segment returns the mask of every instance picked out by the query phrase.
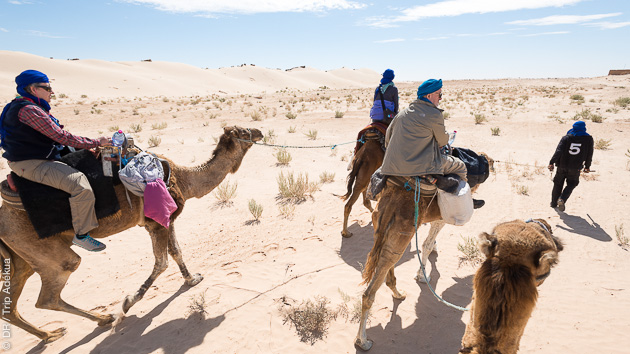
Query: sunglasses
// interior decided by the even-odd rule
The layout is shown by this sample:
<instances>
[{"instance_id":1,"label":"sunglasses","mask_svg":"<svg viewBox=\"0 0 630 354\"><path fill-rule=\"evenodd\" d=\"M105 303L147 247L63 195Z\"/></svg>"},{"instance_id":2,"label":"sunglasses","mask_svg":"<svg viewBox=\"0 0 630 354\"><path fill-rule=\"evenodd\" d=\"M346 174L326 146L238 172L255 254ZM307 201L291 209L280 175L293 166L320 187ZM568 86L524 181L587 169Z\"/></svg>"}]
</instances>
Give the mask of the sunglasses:
<instances>
[{"instance_id":1,"label":"sunglasses","mask_svg":"<svg viewBox=\"0 0 630 354\"><path fill-rule=\"evenodd\" d=\"M48 92L52 92L52 90L51 86L40 85L36 85L35 87L44 89L45 90Z\"/></svg>"}]
</instances>

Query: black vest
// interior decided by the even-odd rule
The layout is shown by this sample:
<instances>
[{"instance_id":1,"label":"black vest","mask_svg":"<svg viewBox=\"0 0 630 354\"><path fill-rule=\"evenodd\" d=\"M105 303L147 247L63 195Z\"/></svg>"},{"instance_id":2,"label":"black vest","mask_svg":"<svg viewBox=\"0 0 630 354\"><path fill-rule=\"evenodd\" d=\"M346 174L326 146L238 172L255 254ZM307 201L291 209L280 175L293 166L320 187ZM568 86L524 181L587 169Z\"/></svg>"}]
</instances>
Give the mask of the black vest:
<instances>
[{"instance_id":1,"label":"black vest","mask_svg":"<svg viewBox=\"0 0 630 354\"><path fill-rule=\"evenodd\" d=\"M18 113L24 107L30 105L37 105L27 100L21 99L16 99L10 103L10 106L2 122L2 127L6 132L2 144L5 150L2 156L10 162L21 161L34 159L55 160L59 160L60 156L59 151L63 146L29 126L19 121Z\"/></svg>"}]
</instances>

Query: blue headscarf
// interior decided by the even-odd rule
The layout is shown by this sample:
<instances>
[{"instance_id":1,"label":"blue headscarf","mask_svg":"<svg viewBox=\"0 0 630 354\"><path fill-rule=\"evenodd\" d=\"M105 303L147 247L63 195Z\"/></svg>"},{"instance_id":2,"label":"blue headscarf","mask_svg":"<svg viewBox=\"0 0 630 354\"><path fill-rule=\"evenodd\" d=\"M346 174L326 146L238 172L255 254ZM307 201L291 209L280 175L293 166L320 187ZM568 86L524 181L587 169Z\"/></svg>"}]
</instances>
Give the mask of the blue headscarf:
<instances>
[{"instance_id":1,"label":"blue headscarf","mask_svg":"<svg viewBox=\"0 0 630 354\"><path fill-rule=\"evenodd\" d=\"M49 83L49 78L43 73L39 71L35 70L27 70L24 71L16 77L15 81L17 85L17 91L21 96L29 98L35 103L42 107L46 112L49 112L51 108L48 102L37 97L27 92L25 89L28 85L36 83Z\"/></svg>"},{"instance_id":2,"label":"blue headscarf","mask_svg":"<svg viewBox=\"0 0 630 354\"><path fill-rule=\"evenodd\" d=\"M442 80L440 80L430 79L425 81L418 87L417 94L417 98L425 101L430 102L426 97L423 97L426 95L434 92L442 88Z\"/></svg>"},{"instance_id":3,"label":"blue headscarf","mask_svg":"<svg viewBox=\"0 0 630 354\"><path fill-rule=\"evenodd\" d=\"M576 121L573 125L572 129L570 129L567 133L567 135L580 136L590 136L587 132L586 134L586 129L585 122L583 121Z\"/></svg>"},{"instance_id":4,"label":"blue headscarf","mask_svg":"<svg viewBox=\"0 0 630 354\"><path fill-rule=\"evenodd\" d=\"M394 71L391 69L386 69L382 75L383 77L380 81L381 84L384 85L388 84L388 83L392 82L395 76Z\"/></svg>"},{"instance_id":5,"label":"blue headscarf","mask_svg":"<svg viewBox=\"0 0 630 354\"><path fill-rule=\"evenodd\" d=\"M18 94L23 97L28 98L45 110L48 114L51 108L48 102L33 95L27 92L25 89L28 85L36 83L49 83L49 80L47 76L41 72L36 70L25 70L15 78ZM2 123L13 101L5 106L0 117L0 146L3 146L5 137L7 133ZM58 120L49 114L50 118L58 125L60 125Z\"/></svg>"}]
</instances>

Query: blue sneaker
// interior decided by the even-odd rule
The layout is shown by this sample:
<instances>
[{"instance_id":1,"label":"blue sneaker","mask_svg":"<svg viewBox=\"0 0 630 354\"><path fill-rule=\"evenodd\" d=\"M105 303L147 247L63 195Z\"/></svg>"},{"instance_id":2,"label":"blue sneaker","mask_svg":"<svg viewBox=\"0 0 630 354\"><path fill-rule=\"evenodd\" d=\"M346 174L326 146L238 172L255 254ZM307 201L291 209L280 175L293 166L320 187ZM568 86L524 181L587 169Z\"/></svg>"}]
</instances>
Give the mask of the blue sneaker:
<instances>
[{"instance_id":1,"label":"blue sneaker","mask_svg":"<svg viewBox=\"0 0 630 354\"><path fill-rule=\"evenodd\" d=\"M75 235L72 242L76 245L89 251L96 252L104 250L106 247L106 245L92 238L88 233L84 235Z\"/></svg>"}]
</instances>

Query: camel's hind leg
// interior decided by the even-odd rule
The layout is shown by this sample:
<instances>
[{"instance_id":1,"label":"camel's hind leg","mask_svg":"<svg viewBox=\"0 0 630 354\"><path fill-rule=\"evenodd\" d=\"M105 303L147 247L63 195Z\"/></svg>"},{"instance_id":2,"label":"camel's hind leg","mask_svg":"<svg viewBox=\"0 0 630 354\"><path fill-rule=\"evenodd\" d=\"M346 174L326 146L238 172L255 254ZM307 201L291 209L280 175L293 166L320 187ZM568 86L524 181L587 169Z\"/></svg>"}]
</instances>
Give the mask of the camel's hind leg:
<instances>
[{"instance_id":1,"label":"camel's hind leg","mask_svg":"<svg viewBox=\"0 0 630 354\"><path fill-rule=\"evenodd\" d=\"M1 291L3 295L2 317L8 324L16 326L36 336L46 342L51 342L59 338L65 334L66 329L62 327L52 331L45 331L38 328L22 318L17 309L19 297L27 280L34 272L30 265L17 255L10 252L7 248L0 244L0 248L2 248L2 258L3 279L9 274L9 280L2 281L2 287Z\"/></svg>"},{"instance_id":2,"label":"camel's hind leg","mask_svg":"<svg viewBox=\"0 0 630 354\"><path fill-rule=\"evenodd\" d=\"M73 306L61 299L61 293L66 284L69 277L76 270L80 264L81 258L72 250L68 246L58 244L62 247L54 247L51 253L55 257L47 257L43 263L37 265L38 273L41 277L42 285L38 299L36 303L37 308L68 312L69 313L87 318L98 323L100 327L111 323L115 320L115 316L111 315L103 315L95 312L83 310ZM56 242L53 246L58 246Z\"/></svg>"},{"instance_id":3,"label":"camel's hind leg","mask_svg":"<svg viewBox=\"0 0 630 354\"><path fill-rule=\"evenodd\" d=\"M374 212L370 201L366 196L366 190L370 180L371 176L374 171L370 171L371 169L369 165L365 164L360 164L359 170L355 179L352 193L344 207L344 220L343 229L341 233L343 237L350 237L353 235L347 230L349 216L353 205L358 200L359 196L363 195L363 204L370 212Z\"/></svg>"},{"instance_id":4,"label":"camel's hind leg","mask_svg":"<svg viewBox=\"0 0 630 354\"><path fill-rule=\"evenodd\" d=\"M203 276L201 274L197 273L193 275L190 274L184 262L182 253L175 235L175 231L172 223L171 222L169 229L170 232L168 246L168 252L178 265L187 285L192 286L196 285L203 280Z\"/></svg>"},{"instance_id":5,"label":"camel's hind leg","mask_svg":"<svg viewBox=\"0 0 630 354\"><path fill-rule=\"evenodd\" d=\"M367 338L366 330L368 315L369 311L373 304L376 293L387 277L387 284L394 293L393 296L397 299L403 300L406 296L403 292L396 290L396 280L393 271L395 265L401 258L413 234L399 232L396 236L385 235L386 239L377 263L375 272L371 280L362 297L362 310L359 330L354 344L364 350L368 350L372 347L373 342Z\"/></svg>"},{"instance_id":6,"label":"camel's hind leg","mask_svg":"<svg viewBox=\"0 0 630 354\"><path fill-rule=\"evenodd\" d=\"M434 249L436 239L439 233L445 225L445 222L441 220L437 220L430 223L431 227L427 237L423 243L422 247L421 258L423 264L427 273L427 277L426 280L422 273L422 269L419 268L416 275L415 280L422 283L426 283L430 282L431 278L428 271L427 266L428 262L428 258L430 254Z\"/></svg>"},{"instance_id":7,"label":"camel's hind leg","mask_svg":"<svg viewBox=\"0 0 630 354\"><path fill-rule=\"evenodd\" d=\"M371 202L369 198L367 198L367 190L368 189L364 190L362 194L363 198L363 203L366 208L371 212L375 211L374 210L371 204Z\"/></svg>"},{"instance_id":8,"label":"camel's hind leg","mask_svg":"<svg viewBox=\"0 0 630 354\"><path fill-rule=\"evenodd\" d=\"M352 237L352 233L348 231L348 222L350 213L354 204L357 200L361 194L361 190L357 190L357 184L355 183L353 190L351 195L347 201L344 207L344 216L343 229L341 233L343 237L347 238Z\"/></svg>"}]
</instances>

